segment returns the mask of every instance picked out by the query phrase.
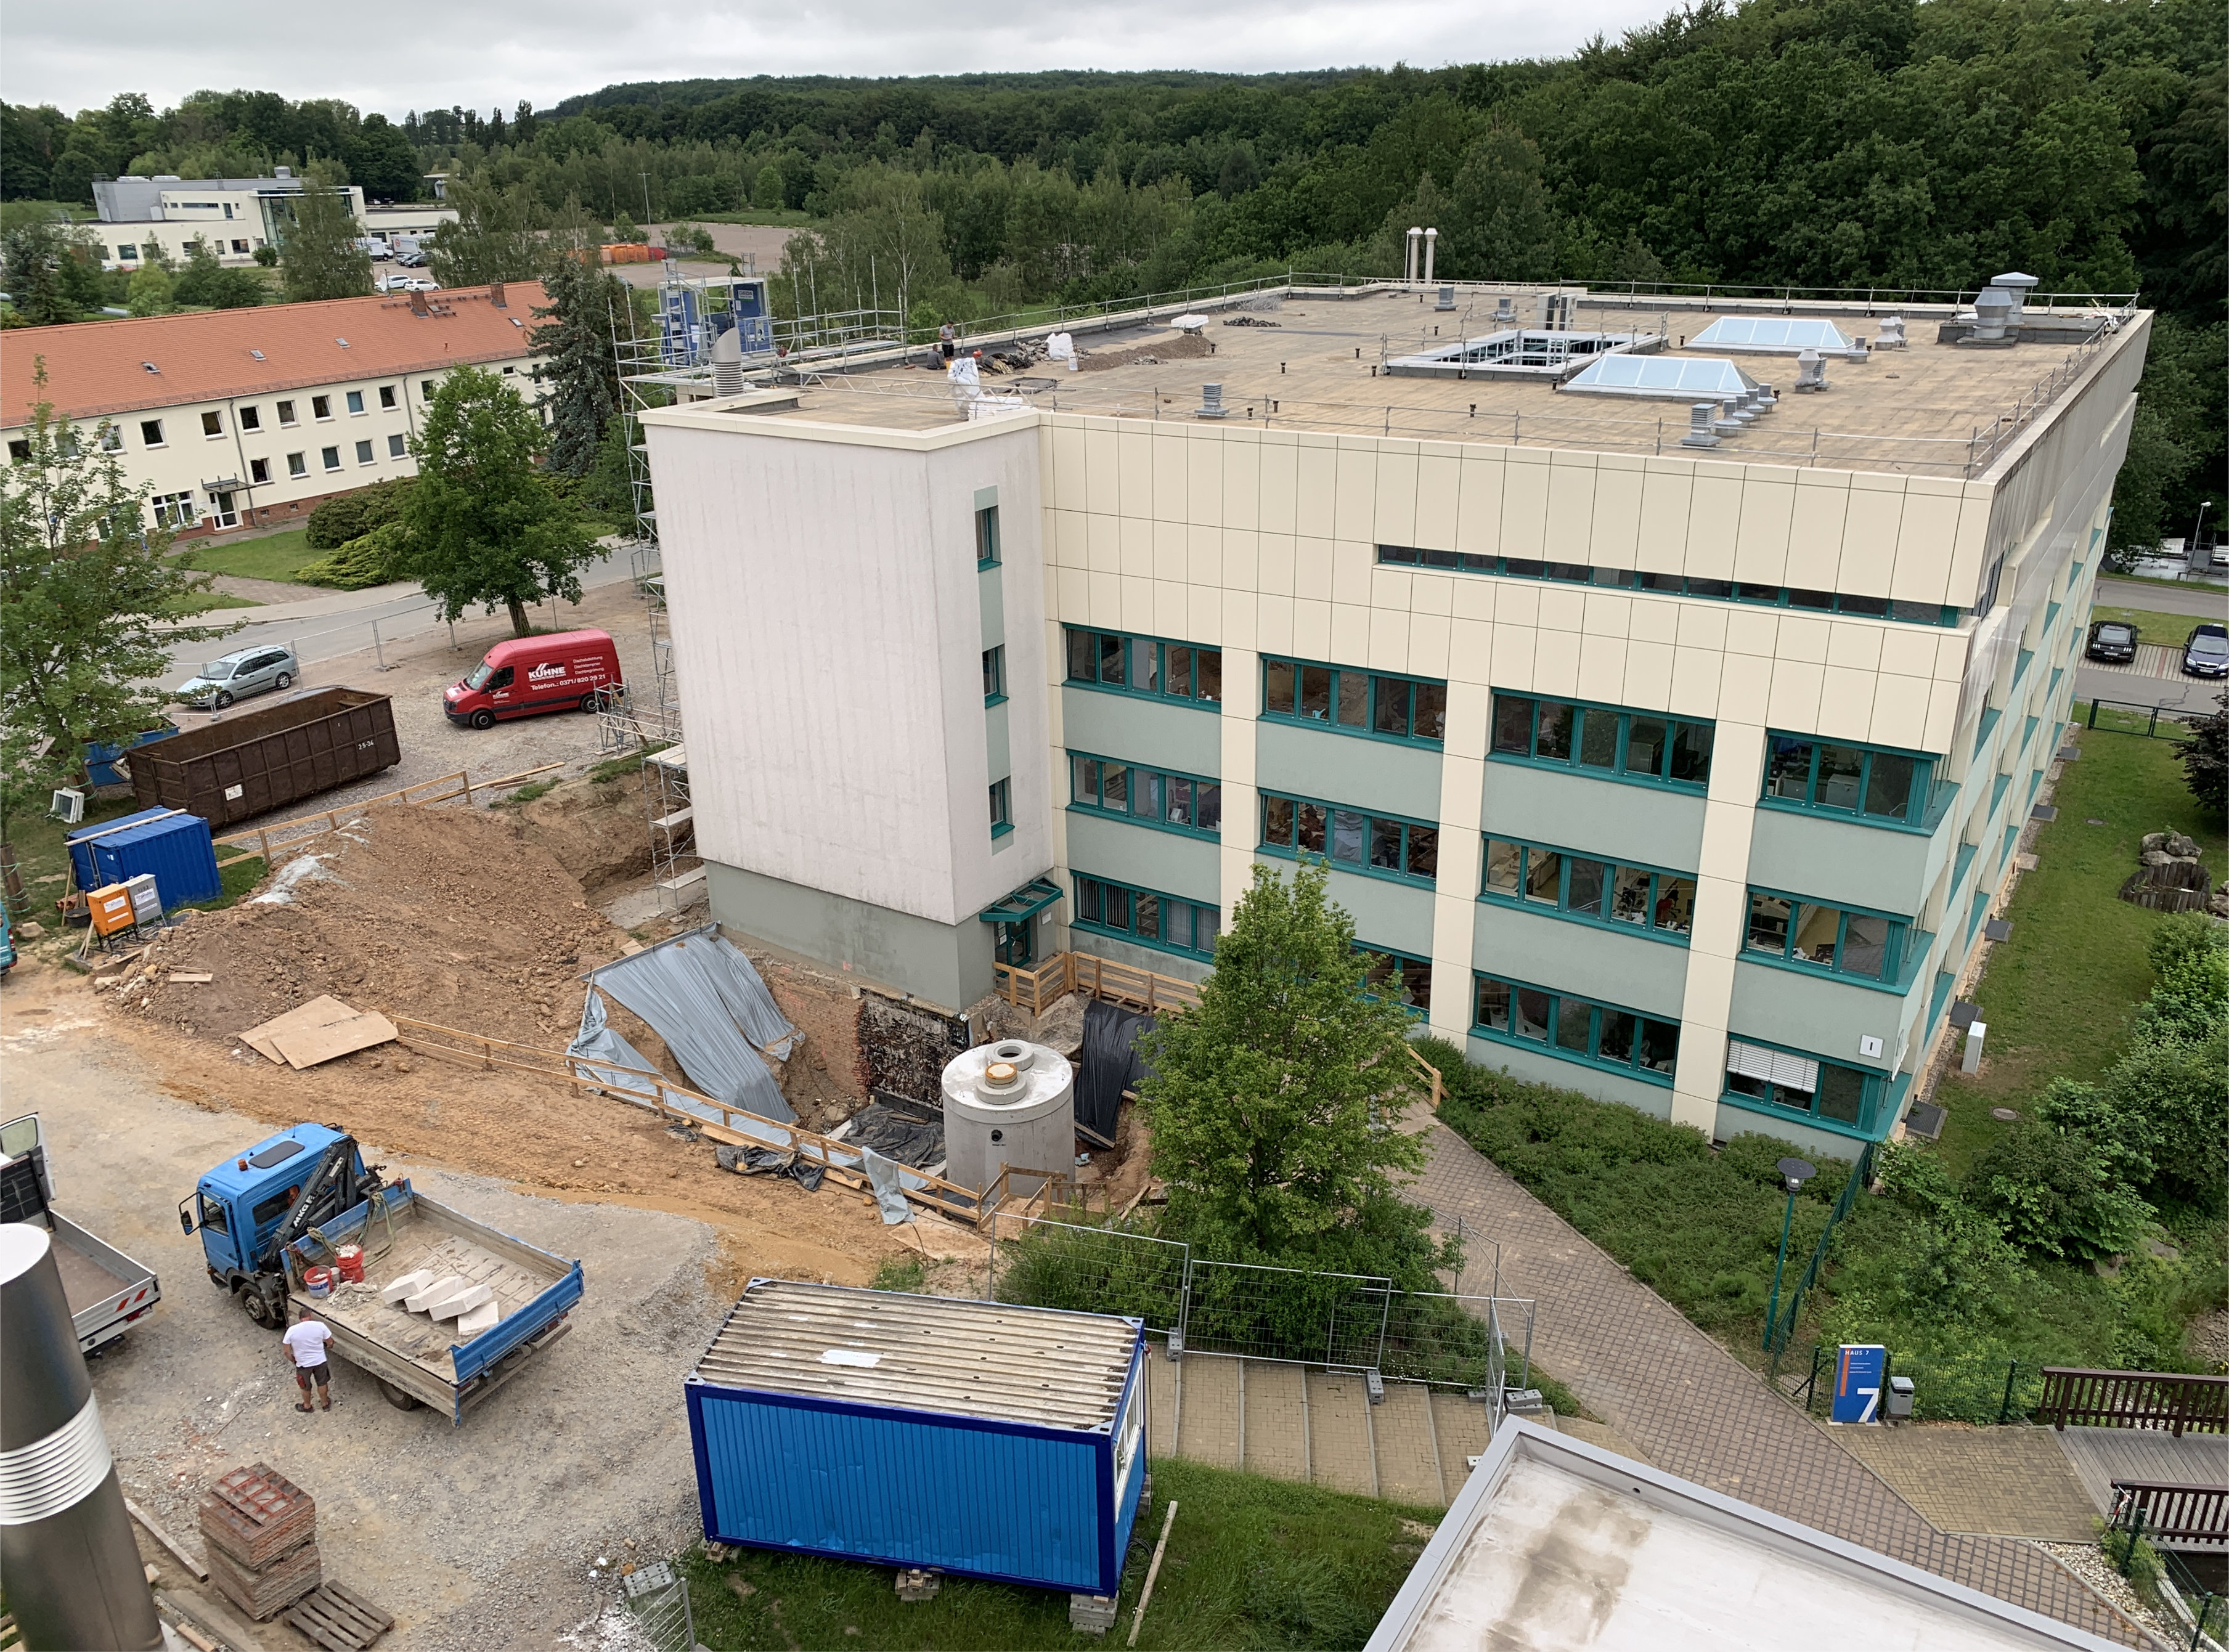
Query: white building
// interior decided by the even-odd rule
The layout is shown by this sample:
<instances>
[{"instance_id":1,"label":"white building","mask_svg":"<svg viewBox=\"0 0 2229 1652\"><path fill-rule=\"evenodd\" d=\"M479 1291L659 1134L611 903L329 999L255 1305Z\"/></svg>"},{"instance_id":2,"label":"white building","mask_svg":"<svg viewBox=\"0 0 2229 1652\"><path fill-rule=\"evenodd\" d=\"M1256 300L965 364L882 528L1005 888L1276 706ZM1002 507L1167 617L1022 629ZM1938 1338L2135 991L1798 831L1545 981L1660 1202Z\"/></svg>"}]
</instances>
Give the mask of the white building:
<instances>
[{"instance_id":1,"label":"white building","mask_svg":"<svg viewBox=\"0 0 2229 1652\"><path fill-rule=\"evenodd\" d=\"M258 248L279 246L305 181L281 166L268 178L189 180L165 175L96 181L93 187L100 222L93 226L104 268L135 269L153 260L157 247L172 261L183 263L194 240L201 239L227 264L251 263ZM430 235L440 222L455 219L455 209L434 205L367 206L361 187L344 188L350 210L367 235Z\"/></svg>"},{"instance_id":2,"label":"white building","mask_svg":"<svg viewBox=\"0 0 2229 1652\"><path fill-rule=\"evenodd\" d=\"M1727 1136L1761 1128L1837 1157L1894 1128L1976 947L2059 741L2149 331L2148 312L2028 308L1999 343L1971 343L1949 305L1909 309L1910 344L1877 349L1887 312L1805 301L1759 306L1471 288L1436 311L1412 288L1287 295L1276 316L1108 338L1144 357L1102 370L986 380L1005 404L959 402L941 374L886 363L646 415L692 774L694 822L716 918L778 944L959 1007L991 989L995 966L1073 948L1198 980L1256 863L1320 858L1387 987L1478 1060ZM1822 389L1800 395L1793 339L1826 341ZM1733 399L1695 408L1705 381Z\"/></svg>"}]
</instances>

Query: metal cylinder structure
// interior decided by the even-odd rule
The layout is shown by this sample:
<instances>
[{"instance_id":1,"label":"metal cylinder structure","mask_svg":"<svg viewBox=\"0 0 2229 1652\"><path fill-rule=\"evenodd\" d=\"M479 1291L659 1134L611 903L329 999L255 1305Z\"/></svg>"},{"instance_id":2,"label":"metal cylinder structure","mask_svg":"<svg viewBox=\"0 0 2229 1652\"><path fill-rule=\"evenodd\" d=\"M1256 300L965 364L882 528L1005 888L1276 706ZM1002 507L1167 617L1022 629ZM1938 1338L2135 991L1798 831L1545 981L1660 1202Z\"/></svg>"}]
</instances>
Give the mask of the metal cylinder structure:
<instances>
[{"instance_id":1,"label":"metal cylinder structure","mask_svg":"<svg viewBox=\"0 0 2229 1652\"><path fill-rule=\"evenodd\" d=\"M1411 283L1416 282L1419 261L1419 249L1423 232L1421 228L1411 226L1407 232L1404 282Z\"/></svg>"},{"instance_id":2,"label":"metal cylinder structure","mask_svg":"<svg viewBox=\"0 0 2229 1652\"><path fill-rule=\"evenodd\" d=\"M1435 226L1423 228L1424 255L1422 279L1423 284L1429 286L1433 283L1436 255L1436 240L1439 232Z\"/></svg>"},{"instance_id":3,"label":"metal cylinder structure","mask_svg":"<svg viewBox=\"0 0 2229 1652\"><path fill-rule=\"evenodd\" d=\"M86 1652L155 1652L165 1641L142 1565L48 1233L29 1223L0 1223L0 1391L7 1398L0 1411L0 1581L29 1648L84 1649Z\"/></svg>"}]
</instances>

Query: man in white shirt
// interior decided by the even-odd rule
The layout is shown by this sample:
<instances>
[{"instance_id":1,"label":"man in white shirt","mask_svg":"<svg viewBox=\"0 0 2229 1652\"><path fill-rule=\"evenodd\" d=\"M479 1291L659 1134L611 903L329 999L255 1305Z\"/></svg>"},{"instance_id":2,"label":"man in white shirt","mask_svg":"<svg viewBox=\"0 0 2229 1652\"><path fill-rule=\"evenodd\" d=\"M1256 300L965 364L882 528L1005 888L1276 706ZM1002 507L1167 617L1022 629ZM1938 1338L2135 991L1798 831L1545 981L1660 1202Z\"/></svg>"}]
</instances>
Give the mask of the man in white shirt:
<instances>
[{"instance_id":1,"label":"man in white shirt","mask_svg":"<svg viewBox=\"0 0 2229 1652\"><path fill-rule=\"evenodd\" d=\"M299 1321L284 1334L283 1341L292 1365L302 1398L294 1409L305 1414L312 1413L312 1382L323 1409L329 1411L332 1407L330 1392L330 1367L324 1346L332 1340L332 1332L305 1307L300 1310Z\"/></svg>"}]
</instances>

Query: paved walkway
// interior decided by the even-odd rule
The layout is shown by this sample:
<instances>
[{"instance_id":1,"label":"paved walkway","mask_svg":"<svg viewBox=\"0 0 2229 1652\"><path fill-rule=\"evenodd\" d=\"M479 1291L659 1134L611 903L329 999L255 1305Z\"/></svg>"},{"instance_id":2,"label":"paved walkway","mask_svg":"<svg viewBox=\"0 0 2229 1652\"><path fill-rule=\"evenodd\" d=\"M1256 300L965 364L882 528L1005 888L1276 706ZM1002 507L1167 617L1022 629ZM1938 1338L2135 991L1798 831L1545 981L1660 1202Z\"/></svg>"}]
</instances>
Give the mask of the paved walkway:
<instances>
[{"instance_id":1,"label":"paved walkway","mask_svg":"<svg viewBox=\"0 0 2229 1652\"><path fill-rule=\"evenodd\" d=\"M1539 1362L1656 1467L2119 1643L2142 1646L2147 1640L2034 1544L2010 1538L1954 1534L1940 1530L1818 1424L1770 1392L1763 1380L1436 1119L1428 1135L1431 1161L1416 1192L1450 1230L1459 1214L1471 1229L1500 1241L1502 1294L1538 1298L1541 1306L1533 1349Z\"/></svg>"},{"instance_id":2,"label":"paved walkway","mask_svg":"<svg viewBox=\"0 0 2229 1652\"><path fill-rule=\"evenodd\" d=\"M1835 1443L1864 1462L1935 1526L1947 1532L1989 1534L2054 1542L2084 1543L2094 1539L2092 1502L2052 1430L2031 1427L1987 1427L1923 1424L1887 1428L1849 1428L1833 1430Z\"/></svg>"}]
</instances>

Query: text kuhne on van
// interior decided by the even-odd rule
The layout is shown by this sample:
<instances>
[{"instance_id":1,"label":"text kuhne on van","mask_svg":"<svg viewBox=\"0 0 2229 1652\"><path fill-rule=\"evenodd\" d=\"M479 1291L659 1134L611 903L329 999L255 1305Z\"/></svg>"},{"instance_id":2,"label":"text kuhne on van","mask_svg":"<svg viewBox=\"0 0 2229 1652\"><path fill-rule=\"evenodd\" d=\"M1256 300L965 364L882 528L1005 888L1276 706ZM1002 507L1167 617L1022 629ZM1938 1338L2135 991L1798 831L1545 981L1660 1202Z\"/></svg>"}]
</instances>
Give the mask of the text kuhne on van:
<instances>
[{"instance_id":1,"label":"text kuhne on van","mask_svg":"<svg viewBox=\"0 0 2229 1652\"><path fill-rule=\"evenodd\" d=\"M491 649L471 674L444 691L445 713L453 723L484 730L497 721L568 710L594 712L599 689L624 689L613 640L604 631L589 629L502 641Z\"/></svg>"}]
</instances>

